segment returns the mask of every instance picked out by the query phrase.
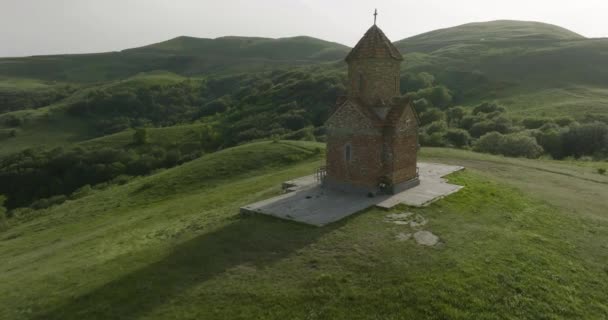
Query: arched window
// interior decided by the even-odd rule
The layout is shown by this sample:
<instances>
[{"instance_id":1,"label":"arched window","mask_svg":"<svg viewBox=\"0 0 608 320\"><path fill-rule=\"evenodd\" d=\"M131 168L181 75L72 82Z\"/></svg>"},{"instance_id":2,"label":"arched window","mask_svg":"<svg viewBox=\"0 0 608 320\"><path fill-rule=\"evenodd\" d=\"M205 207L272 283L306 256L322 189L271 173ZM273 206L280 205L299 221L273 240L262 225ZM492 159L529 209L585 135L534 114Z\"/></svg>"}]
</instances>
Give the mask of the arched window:
<instances>
[{"instance_id":1,"label":"arched window","mask_svg":"<svg viewBox=\"0 0 608 320\"><path fill-rule=\"evenodd\" d=\"M348 143L345 147L344 152L344 157L346 162L350 162L352 158L352 146L349 144Z\"/></svg>"}]
</instances>

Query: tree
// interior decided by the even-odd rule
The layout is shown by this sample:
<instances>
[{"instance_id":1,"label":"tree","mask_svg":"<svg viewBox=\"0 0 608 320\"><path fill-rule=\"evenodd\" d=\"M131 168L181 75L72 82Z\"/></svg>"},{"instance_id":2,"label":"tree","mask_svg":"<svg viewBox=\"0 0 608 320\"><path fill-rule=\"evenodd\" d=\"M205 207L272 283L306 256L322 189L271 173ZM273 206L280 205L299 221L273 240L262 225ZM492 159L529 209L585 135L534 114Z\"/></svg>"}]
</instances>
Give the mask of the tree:
<instances>
[{"instance_id":1,"label":"tree","mask_svg":"<svg viewBox=\"0 0 608 320\"><path fill-rule=\"evenodd\" d=\"M213 114L225 112L228 108L228 104L227 100L229 100L230 99L224 97L224 98L217 99L210 102L203 106L199 113L199 116L203 117L204 116L215 115Z\"/></svg>"},{"instance_id":2,"label":"tree","mask_svg":"<svg viewBox=\"0 0 608 320\"><path fill-rule=\"evenodd\" d=\"M561 159L565 156L563 147L562 138L562 134L558 130L552 129L551 130L541 131L536 135L536 139L539 145L554 159Z\"/></svg>"},{"instance_id":3,"label":"tree","mask_svg":"<svg viewBox=\"0 0 608 320\"><path fill-rule=\"evenodd\" d=\"M447 129L448 128L446 122L442 120L438 121L436 121L426 126L426 130L427 134L431 135L435 133L439 133L443 134Z\"/></svg>"},{"instance_id":4,"label":"tree","mask_svg":"<svg viewBox=\"0 0 608 320\"><path fill-rule=\"evenodd\" d=\"M420 135L420 140L421 144L425 146L436 147L442 147L446 146L443 133L437 132L430 135L429 135L425 133Z\"/></svg>"},{"instance_id":5,"label":"tree","mask_svg":"<svg viewBox=\"0 0 608 320\"><path fill-rule=\"evenodd\" d=\"M457 107L452 107L446 110L447 119L450 126L458 126L463 117L467 114L464 108L460 106L455 106Z\"/></svg>"},{"instance_id":6,"label":"tree","mask_svg":"<svg viewBox=\"0 0 608 320\"><path fill-rule=\"evenodd\" d=\"M133 133L133 138L134 144L139 145L143 145L147 143L148 141L148 134L146 129L144 128L137 128L135 131L134 135Z\"/></svg>"},{"instance_id":7,"label":"tree","mask_svg":"<svg viewBox=\"0 0 608 320\"><path fill-rule=\"evenodd\" d=\"M415 92L422 89L428 88L433 86L435 82L434 76L425 72L423 72L416 75L410 74L408 73L401 77L401 92L409 93L410 92Z\"/></svg>"},{"instance_id":8,"label":"tree","mask_svg":"<svg viewBox=\"0 0 608 320\"><path fill-rule=\"evenodd\" d=\"M446 87L442 86L435 86L437 87L433 87L431 92L430 99L433 104L437 107L441 109L444 109L448 107L452 102L453 97L451 93Z\"/></svg>"},{"instance_id":9,"label":"tree","mask_svg":"<svg viewBox=\"0 0 608 320\"><path fill-rule=\"evenodd\" d=\"M604 152L608 147L608 125L601 122L595 122L573 127L572 127L567 131L563 133L562 137L564 152L567 155L572 155L578 158L585 155L593 155L597 153Z\"/></svg>"},{"instance_id":10,"label":"tree","mask_svg":"<svg viewBox=\"0 0 608 320\"><path fill-rule=\"evenodd\" d=\"M444 113L439 110L435 109L432 109L428 111L421 114L420 117L421 126L424 126L433 122L439 121L443 119L444 117Z\"/></svg>"},{"instance_id":11,"label":"tree","mask_svg":"<svg viewBox=\"0 0 608 320\"><path fill-rule=\"evenodd\" d=\"M490 132L498 132L504 134L511 132L511 123L509 119L502 116L497 118L489 120L484 120L473 124L469 131L473 137L480 137Z\"/></svg>"},{"instance_id":12,"label":"tree","mask_svg":"<svg viewBox=\"0 0 608 320\"><path fill-rule=\"evenodd\" d=\"M425 112L430 108L432 107L430 103L426 99L422 98L423 99L418 99L413 102L414 107L415 109L419 114Z\"/></svg>"}]
</instances>

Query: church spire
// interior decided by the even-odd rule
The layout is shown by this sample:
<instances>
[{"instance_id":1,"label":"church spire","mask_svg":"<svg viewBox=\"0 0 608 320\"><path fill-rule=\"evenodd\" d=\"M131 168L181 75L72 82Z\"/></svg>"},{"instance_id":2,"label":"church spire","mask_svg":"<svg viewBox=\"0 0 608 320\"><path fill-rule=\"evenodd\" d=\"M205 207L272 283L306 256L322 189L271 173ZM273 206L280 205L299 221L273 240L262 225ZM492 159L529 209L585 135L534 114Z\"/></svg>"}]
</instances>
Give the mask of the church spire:
<instances>
[{"instance_id":1,"label":"church spire","mask_svg":"<svg viewBox=\"0 0 608 320\"><path fill-rule=\"evenodd\" d=\"M373 24L370 28L346 57L346 61L349 62L356 59L377 58L390 58L396 60L403 60L400 52L391 42L377 25Z\"/></svg>"}]
</instances>

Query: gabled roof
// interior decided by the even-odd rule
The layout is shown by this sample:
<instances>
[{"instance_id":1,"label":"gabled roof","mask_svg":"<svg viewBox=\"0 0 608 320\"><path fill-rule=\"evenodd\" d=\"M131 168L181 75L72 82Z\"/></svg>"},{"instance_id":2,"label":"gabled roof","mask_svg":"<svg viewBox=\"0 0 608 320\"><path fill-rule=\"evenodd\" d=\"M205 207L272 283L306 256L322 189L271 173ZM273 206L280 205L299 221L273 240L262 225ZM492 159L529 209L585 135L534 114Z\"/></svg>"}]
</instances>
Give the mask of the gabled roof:
<instances>
[{"instance_id":1,"label":"gabled roof","mask_svg":"<svg viewBox=\"0 0 608 320\"><path fill-rule=\"evenodd\" d=\"M403 60L401 53L399 51L391 42L382 31L381 29L374 24L365 34L347 56L345 60L348 62L355 59L376 58L391 58L397 60Z\"/></svg>"},{"instance_id":2,"label":"gabled roof","mask_svg":"<svg viewBox=\"0 0 608 320\"><path fill-rule=\"evenodd\" d=\"M406 111L410 109L415 119L417 125L420 125L420 120L417 112L412 103L411 98L407 97L407 98L396 101L396 105L395 103L387 116L386 124L395 125Z\"/></svg>"},{"instance_id":3,"label":"gabled roof","mask_svg":"<svg viewBox=\"0 0 608 320\"><path fill-rule=\"evenodd\" d=\"M374 112L368 108L363 107L356 99L348 99L334 110L328 119L325 124L327 128L336 127L342 127L364 129L373 129L375 130L381 126L382 122Z\"/></svg>"},{"instance_id":4,"label":"gabled roof","mask_svg":"<svg viewBox=\"0 0 608 320\"><path fill-rule=\"evenodd\" d=\"M420 125L419 115L413 105L411 98L407 97L403 99L394 100L386 106L390 108L385 118L383 119L375 112L371 108L365 107L359 98L352 98L352 97L341 101L336 107L326 122L329 123L331 118L342 108L347 104L357 110L361 114L370 120L374 126L380 126L387 125L392 126L396 124L404 113L409 109L411 110L416 121L416 125Z\"/></svg>"}]
</instances>

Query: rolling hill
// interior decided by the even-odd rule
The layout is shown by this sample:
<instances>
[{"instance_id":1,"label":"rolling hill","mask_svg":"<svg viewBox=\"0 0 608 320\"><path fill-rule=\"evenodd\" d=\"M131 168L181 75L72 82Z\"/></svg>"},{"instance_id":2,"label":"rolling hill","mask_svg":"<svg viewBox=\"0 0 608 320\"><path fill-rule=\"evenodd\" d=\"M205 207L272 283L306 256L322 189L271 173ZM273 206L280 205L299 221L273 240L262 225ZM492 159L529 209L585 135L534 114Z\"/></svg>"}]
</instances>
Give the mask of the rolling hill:
<instances>
[{"instance_id":1,"label":"rolling hill","mask_svg":"<svg viewBox=\"0 0 608 320\"><path fill-rule=\"evenodd\" d=\"M418 35L395 42L397 46L408 48L415 51L428 52L432 51L434 45L440 47L444 46L448 43L469 43L492 42L507 41L511 42L524 41L534 42L543 41L554 41L583 40L587 38L561 27L549 24L538 22L507 20L498 20L496 21L470 23L458 26L436 30Z\"/></svg>"},{"instance_id":2,"label":"rolling hill","mask_svg":"<svg viewBox=\"0 0 608 320\"><path fill-rule=\"evenodd\" d=\"M557 115L581 116L586 113L595 114L608 114L608 105L606 101L608 78L608 39L588 39L561 27L535 22L511 21L492 21L494 22L475 23L434 31L398 41L394 44L406 54L407 70L413 72L429 72L453 89L459 90L465 102L473 104L485 100L497 100L519 115L552 116Z\"/></svg>"},{"instance_id":3,"label":"rolling hill","mask_svg":"<svg viewBox=\"0 0 608 320\"><path fill-rule=\"evenodd\" d=\"M299 37L276 39L237 37L210 39L180 37L163 42L119 52L83 55L67 55L0 59L0 139L3 145L0 156L37 146L55 147L82 141L126 127L145 124L163 126L201 121L219 125L232 132L227 144L234 145L243 137L255 139L272 135L285 136L285 126L297 131L308 126L320 127L336 97L345 91L344 64L339 61L350 49L342 45L308 37ZM454 103L470 107L494 100L506 107L510 118L542 117L546 118L571 117L577 120L608 119L608 39L589 39L557 26L535 22L515 21L491 21L438 30L394 42L405 55L402 75L425 73L433 74L438 84L446 85L452 92ZM197 95L196 99L188 101L162 98L155 110L133 114L134 105L127 101L119 102L120 98L135 94L145 100L161 88L175 88L174 95ZM118 100L105 99L95 115L77 118L66 113L70 106L91 100L91 96L116 95ZM207 106L214 106L226 111L215 117L200 118ZM176 119L162 123L157 119L150 123L151 113L157 118ZM107 131L108 124L123 123ZM100 114L104 108L117 111ZM188 92L176 93L185 88Z\"/></svg>"},{"instance_id":4,"label":"rolling hill","mask_svg":"<svg viewBox=\"0 0 608 320\"><path fill-rule=\"evenodd\" d=\"M56 81L79 82L98 82L126 78L144 72L163 70L188 76L215 73L251 72L280 67L290 67L338 60L348 52L349 48L339 44L302 36L298 37L275 39L239 37L225 37L213 39L182 37L151 45L117 52L71 55L38 56L22 58L0 58L0 77L32 78Z\"/></svg>"}]
</instances>

